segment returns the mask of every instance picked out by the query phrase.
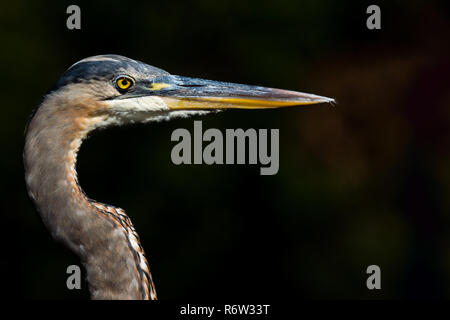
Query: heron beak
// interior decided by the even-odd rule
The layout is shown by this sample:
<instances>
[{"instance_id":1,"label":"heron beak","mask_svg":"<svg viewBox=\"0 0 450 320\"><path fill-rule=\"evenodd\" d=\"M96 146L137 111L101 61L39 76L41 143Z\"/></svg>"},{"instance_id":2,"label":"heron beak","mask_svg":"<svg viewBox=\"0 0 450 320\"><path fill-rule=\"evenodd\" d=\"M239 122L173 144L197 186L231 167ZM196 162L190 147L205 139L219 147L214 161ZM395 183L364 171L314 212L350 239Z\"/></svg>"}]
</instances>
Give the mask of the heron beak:
<instances>
[{"instance_id":1,"label":"heron beak","mask_svg":"<svg viewBox=\"0 0 450 320\"><path fill-rule=\"evenodd\" d=\"M153 79L148 88L154 95L162 98L171 110L185 110L234 109L264 109L313 104L324 103L334 103L334 99L316 95L299 92L256 86L223 82L169 75Z\"/></svg>"}]
</instances>

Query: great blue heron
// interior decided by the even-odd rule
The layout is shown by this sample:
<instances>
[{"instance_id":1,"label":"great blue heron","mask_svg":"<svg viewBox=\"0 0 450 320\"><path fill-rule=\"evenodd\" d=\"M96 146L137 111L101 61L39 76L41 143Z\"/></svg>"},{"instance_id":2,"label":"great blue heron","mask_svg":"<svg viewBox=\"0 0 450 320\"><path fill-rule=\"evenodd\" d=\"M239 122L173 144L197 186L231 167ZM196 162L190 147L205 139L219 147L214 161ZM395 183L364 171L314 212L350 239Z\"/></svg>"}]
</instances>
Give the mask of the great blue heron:
<instances>
[{"instance_id":1,"label":"great blue heron","mask_svg":"<svg viewBox=\"0 0 450 320\"><path fill-rule=\"evenodd\" d=\"M89 132L98 128L137 122L149 122L206 113L214 109L229 109L233 108L254 109L333 102L333 99L305 93L177 76L141 62L117 55L101 55L87 58L74 64L62 75L31 116L25 136L24 158L25 176L28 193L47 228L55 238L70 248L80 259L86 270L91 299L157 299L149 267L137 234L129 218L122 209L89 199L78 184L76 169L77 153L83 140Z\"/></svg>"}]
</instances>

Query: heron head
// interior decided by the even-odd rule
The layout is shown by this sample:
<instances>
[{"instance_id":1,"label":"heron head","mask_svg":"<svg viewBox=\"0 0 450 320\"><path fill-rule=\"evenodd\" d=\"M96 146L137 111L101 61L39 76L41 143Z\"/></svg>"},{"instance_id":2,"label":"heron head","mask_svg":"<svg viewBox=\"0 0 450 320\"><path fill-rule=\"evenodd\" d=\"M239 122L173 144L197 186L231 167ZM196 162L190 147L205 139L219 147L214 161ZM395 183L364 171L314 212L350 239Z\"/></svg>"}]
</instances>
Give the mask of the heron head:
<instances>
[{"instance_id":1,"label":"heron head","mask_svg":"<svg viewBox=\"0 0 450 320\"><path fill-rule=\"evenodd\" d=\"M184 116L216 110L231 109L252 109L275 108L289 106L314 104L335 101L330 98L298 92L255 86L215 81L172 75L163 70L132 59L117 55L101 55L87 58L80 61L71 66L59 79L52 90L68 99L79 102L85 99L96 102L96 107L90 112L96 116L101 116L102 121L106 123L141 122L166 119L175 116Z\"/></svg>"}]
</instances>

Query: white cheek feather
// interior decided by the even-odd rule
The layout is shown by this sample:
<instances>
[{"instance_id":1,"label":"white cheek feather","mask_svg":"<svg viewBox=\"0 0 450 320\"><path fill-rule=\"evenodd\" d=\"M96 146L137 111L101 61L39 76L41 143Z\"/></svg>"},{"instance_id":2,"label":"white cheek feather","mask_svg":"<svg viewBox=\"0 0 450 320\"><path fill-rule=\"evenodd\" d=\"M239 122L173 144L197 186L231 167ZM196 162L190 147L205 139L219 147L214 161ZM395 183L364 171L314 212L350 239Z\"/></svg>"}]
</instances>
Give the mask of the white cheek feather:
<instances>
[{"instance_id":1,"label":"white cheek feather","mask_svg":"<svg viewBox=\"0 0 450 320\"><path fill-rule=\"evenodd\" d=\"M205 115L212 112L218 112L218 110L178 110L174 111L170 111L163 113L156 114L158 113L156 113L147 119L146 119L142 122L147 122L154 121L158 122L163 121L168 121L175 118L187 118L191 116L198 115Z\"/></svg>"},{"instance_id":2,"label":"white cheek feather","mask_svg":"<svg viewBox=\"0 0 450 320\"><path fill-rule=\"evenodd\" d=\"M220 110L171 110L161 97L154 96L144 96L146 97L141 97L126 99L120 99L108 101L108 104L111 109L112 114L115 115L115 118L104 119L101 126L107 126L113 124L123 124L137 122L153 122L166 121L175 118L186 118L195 115L204 115L213 112L217 112Z\"/></svg>"},{"instance_id":3,"label":"white cheek feather","mask_svg":"<svg viewBox=\"0 0 450 320\"><path fill-rule=\"evenodd\" d=\"M168 106L161 97L151 96L145 96L143 97L132 98L126 99L120 99L112 100L108 102L113 112L122 113L138 113L142 112L146 113L148 112L165 111L170 110Z\"/></svg>"}]
</instances>

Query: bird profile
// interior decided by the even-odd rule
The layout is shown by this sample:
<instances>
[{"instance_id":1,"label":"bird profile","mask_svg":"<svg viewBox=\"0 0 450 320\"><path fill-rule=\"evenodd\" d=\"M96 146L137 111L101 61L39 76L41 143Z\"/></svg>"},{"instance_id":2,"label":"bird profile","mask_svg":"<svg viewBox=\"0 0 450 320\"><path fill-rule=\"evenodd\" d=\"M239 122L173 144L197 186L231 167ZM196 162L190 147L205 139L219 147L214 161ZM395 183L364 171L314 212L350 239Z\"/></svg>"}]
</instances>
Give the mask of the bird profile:
<instances>
[{"instance_id":1,"label":"bird profile","mask_svg":"<svg viewBox=\"0 0 450 320\"><path fill-rule=\"evenodd\" d=\"M136 60L117 55L98 55L81 60L64 72L30 117L25 136L24 157L25 179L28 193L45 225L54 238L64 244L78 256L86 271L91 299L158 299L147 259L137 233L130 219L123 209L101 203L91 199L83 192L78 182L76 170L77 153L84 138L95 129L127 124L153 122L194 115L202 115L215 110L236 109L264 109L332 102L333 99L306 93L178 76Z\"/></svg>"}]
</instances>

